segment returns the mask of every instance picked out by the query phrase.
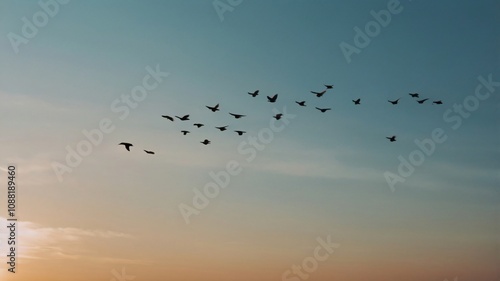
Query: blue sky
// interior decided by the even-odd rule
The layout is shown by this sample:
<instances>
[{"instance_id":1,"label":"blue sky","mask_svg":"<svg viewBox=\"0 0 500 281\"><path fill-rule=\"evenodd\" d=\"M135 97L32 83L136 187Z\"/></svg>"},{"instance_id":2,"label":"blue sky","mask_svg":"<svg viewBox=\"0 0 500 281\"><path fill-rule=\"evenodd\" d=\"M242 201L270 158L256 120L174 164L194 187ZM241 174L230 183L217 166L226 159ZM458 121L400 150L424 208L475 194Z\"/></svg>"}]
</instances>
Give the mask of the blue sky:
<instances>
[{"instance_id":1,"label":"blue sky","mask_svg":"<svg viewBox=\"0 0 500 281\"><path fill-rule=\"evenodd\" d=\"M373 18L369 11L387 9L387 1L244 1L219 17L211 1L72 1L64 5L16 54L7 34L22 34L23 16L29 19L41 9L36 1L3 1L0 5L0 83L3 168L10 162L19 165L24 219L48 227L76 227L84 229L109 229L138 236L142 230L133 222L142 221L151 226L146 235L152 242L146 243L145 255L161 260L171 258L158 253L158 249L185 257L170 276L185 276L181 270L192 258L202 273L203 256L195 258L195 249L178 248L170 241L181 241L225 252L211 262L216 270L225 259L248 264L269 253L271 261L258 279L272 280L294 262L308 255L301 245L329 233L342 245L342 252L318 270L316 280L325 280L336 265L342 273L331 273L349 279L348 262L367 268L381 259L392 269L410 251L419 265L405 271L406 276L437 264L439 269L419 277L442 281L446 274L461 275L464 280L489 280L498 264L499 174L499 87L455 130L442 114L475 93L479 75L500 82L498 27L499 1L401 1L402 12L392 15L390 23L348 62L339 46L343 41L354 46L355 27L364 28ZM231 159L239 162L244 170L186 226L177 206L191 201L194 187L200 189L210 180L209 171L221 171ZM75 147L84 137L81 131L96 128L103 117L111 119L116 128L60 183L50 163L64 162L67 146ZM384 177L384 171L397 171L400 155L405 158L418 148L413 141L429 138L435 128L441 128L448 138L392 193ZM238 151L238 144L268 126L273 108L297 115L250 163ZM123 121L109 106L140 83L147 72L147 66L170 73ZM166 273L136 264L137 275L159 281ZM219 269L228 275L206 275L219 281L246 271L236 266ZM224 125L249 132L241 138L232 132L219 132L212 127ZM192 123L163 120L160 115L191 115ZM325 83L336 86L319 99L309 92L323 90ZM110 248L109 252L126 259L134 247L121 250ZM407 93L416 92L430 100L420 106ZM135 144L130 154L117 145L124 140ZM204 107L221 103L221 111L213 114ZM266 103L266 95L280 94L276 104ZM388 275L373 275L374 280L399 276L387 269ZM227 111L248 115L240 120L231 119ZM333 108L324 114L314 110L314 106ZM245 93L259 89L261 94L254 99ZM384 137L397 134L399 140L392 144ZM191 124L198 121L207 125L197 131ZM307 108L297 107L296 100L307 100ZM156 151L153 157L142 153L142 148ZM199 143L205 137L213 141L208 147ZM396 107L386 100L402 98ZM111 267L96 271L106 277ZM361 98L361 106L354 106L351 100ZM441 99L444 105L433 105L429 101ZM188 128L191 134L183 137L180 130ZM72 215L61 214L60 210L72 210ZM194 274L184 280L199 280ZM367 280L357 275L349 280ZM159 234L169 232L168 240Z\"/></svg>"}]
</instances>

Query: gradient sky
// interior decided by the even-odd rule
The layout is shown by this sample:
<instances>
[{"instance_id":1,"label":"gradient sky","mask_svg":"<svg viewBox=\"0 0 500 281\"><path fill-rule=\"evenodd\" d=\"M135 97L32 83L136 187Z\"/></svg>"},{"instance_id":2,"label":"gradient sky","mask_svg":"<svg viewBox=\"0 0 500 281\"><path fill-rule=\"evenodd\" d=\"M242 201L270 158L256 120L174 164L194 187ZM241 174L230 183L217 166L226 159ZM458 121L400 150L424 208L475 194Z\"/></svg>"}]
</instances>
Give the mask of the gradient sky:
<instances>
[{"instance_id":1,"label":"gradient sky","mask_svg":"<svg viewBox=\"0 0 500 281\"><path fill-rule=\"evenodd\" d=\"M0 73L1 174L5 181L0 198L0 220L1 279L18 281L111 280L123 269L137 280L214 280L282 280L282 273L311 256L319 238L329 237L341 246L311 274L309 280L411 280L500 280L500 139L499 122L500 86L455 128L442 115L474 94L480 76L500 82L499 29L500 3L496 1L401 1L402 12L392 15L390 23L348 63L339 46L343 41L354 46L355 26L362 28L373 19L369 11L387 9L387 0L345 1L328 0L306 1L244 1L219 17L211 1L75 1L60 6L58 13L15 53L8 34L22 35L23 17L30 19L41 9L37 1L1 1L0 6ZM17 274L7 273L5 266L6 167L14 162L18 168L19 261ZM222 171L232 159L240 164L243 172L231 178L229 185L186 225L178 204L192 204L193 191L212 181L208 173ZM66 173L60 183L51 164L65 162L67 146L74 148L85 137L81 131L96 129L103 118L109 118L115 127L71 173ZM398 183L393 193L383 175L387 171L397 173L400 155L406 159L417 148L415 141L429 138L435 128L441 128L447 137L403 183ZM109 106L141 83L148 65L171 74L122 120ZM250 162L238 150L239 144L269 126L274 107L280 111L284 108L296 117ZM407 93L415 92L432 100L441 99L444 105L417 104ZM249 132L241 138L231 131L219 132L212 127L222 125ZM162 115L191 115L192 122L168 121ZM335 84L335 88L318 99L308 91L323 91L323 84ZM211 113L204 106L221 103L221 112ZM116 144L124 141L134 143L131 153ZM249 115L238 121L227 115L227 111ZM276 104L267 103L265 95L280 94ZM307 108L296 106L294 100L307 100ZM245 93L259 89L261 94L254 99ZM313 106L333 108L322 115ZM191 126L197 120L207 125L199 130ZM398 135L398 141L390 144L385 136ZM208 147L198 143L206 137L213 142ZM362 98L361 106L353 106L351 99ZM396 107L386 100L402 98ZM141 149L153 149L156 155L146 155ZM181 136L180 130L191 129L191 135Z\"/></svg>"}]
</instances>

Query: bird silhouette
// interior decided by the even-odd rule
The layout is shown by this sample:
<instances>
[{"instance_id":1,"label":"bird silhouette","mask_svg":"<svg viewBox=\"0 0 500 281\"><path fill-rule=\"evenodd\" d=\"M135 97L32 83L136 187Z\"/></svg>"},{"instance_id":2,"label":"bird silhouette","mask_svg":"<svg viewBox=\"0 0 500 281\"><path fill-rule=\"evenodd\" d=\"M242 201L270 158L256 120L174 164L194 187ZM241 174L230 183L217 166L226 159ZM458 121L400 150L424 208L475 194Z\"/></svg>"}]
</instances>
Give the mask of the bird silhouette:
<instances>
[{"instance_id":1,"label":"bird silhouette","mask_svg":"<svg viewBox=\"0 0 500 281\"><path fill-rule=\"evenodd\" d=\"M118 144L120 145L124 145L128 152L129 150L130 152L130 147L133 146L131 143L122 142Z\"/></svg>"},{"instance_id":2,"label":"bird silhouette","mask_svg":"<svg viewBox=\"0 0 500 281\"><path fill-rule=\"evenodd\" d=\"M389 139L390 142L395 142L396 140L396 136L389 136L391 137L387 137L385 138Z\"/></svg>"},{"instance_id":3,"label":"bird silhouette","mask_svg":"<svg viewBox=\"0 0 500 281\"><path fill-rule=\"evenodd\" d=\"M244 131L236 130L233 132L235 132L239 135L241 136L242 135L247 132Z\"/></svg>"},{"instance_id":4,"label":"bird silhouette","mask_svg":"<svg viewBox=\"0 0 500 281\"><path fill-rule=\"evenodd\" d=\"M360 105L360 103L361 99L359 98L356 100L352 100L355 105Z\"/></svg>"},{"instance_id":5,"label":"bird silhouette","mask_svg":"<svg viewBox=\"0 0 500 281\"><path fill-rule=\"evenodd\" d=\"M398 104L398 101L401 99L399 98L395 100L392 101L390 100L387 101L394 105Z\"/></svg>"},{"instance_id":6,"label":"bird silhouette","mask_svg":"<svg viewBox=\"0 0 500 281\"><path fill-rule=\"evenodd\" d=\"M428 100L428 98L420 100L416 101L420 104L424 104L423 103Z\"/></svg>"},{"instance_id":7,"label":"bird silhouette","mask_svg":"<svg viewBox=\"0 0 500 281\"><path fill-rule=\"evenodd\" d=\"M167 119L171 121L174 121L174 118L170 117L172 116L162 115L162 117Z\"/></svg>"},{"instance_id":8,"label":"bird silhouette","mask_svg":"<svg viewBox=\"0 0 500 281\"><path fill-rule=\"evenodd\" d=\"M190 133L190 131L184 130L183 130L180 132L184 135L188 135L186 134Z\"/></svg>"},{"instance_id":9,"label":"bird silhouette","mask_svg":"<svg viewBox=\"0 0 500 281\"><path fill-rule=\"evenodd\" d=\"M237 114L229 113L231 115L235 117L235 119L238 119L242 117L245 117L246 115Z\"/></svg>"},{"instance_id":10,"label":"bird silhouette","mask_svg":"<svg viewBox=\"0 0 500 281\"><path fill-rule=\"evenodd\" d=\"M208 106L205 106L213 112L219 111L219 104L216 105L212 107Z\"/></svg>"},{"instance_id":11,"label":"bird silhouette","mask_svg":"<svg viewBox=\"0 0 500 281\"><path fill-rule=\"evenodd\" d=\"M259 91L260 90L257 90L252 93L249 92L247 93L253 97L256 97L258 95Z\"/></svg>"},{"instance_id":12,"label":"bird silhouette","mask_svg":"<svg viewBox=\"0 0 500 281\"><path fill-rule=\"evenodd\" d=\"M185 121L190 120L189 117L189 115L185 115L181 117L178 116L174 116L177 118L181 120L181 121Z\"/></svg>"},{"instance_id":13,"label":"bird silhouette","mask_svg":"<svg viewBox=\"0 0 500 281\"><path fill-rule=\"evenodd\" d=\"M409 93L410 96L414 98L419 98L419 94L417 93Z\"/></svg>"},{"instance_id":14,"label":"bird silhouette","mask_svg":"<svg viewBox=\"0 0 500 281\"><path fill-rule=\"evenodd\" d=\"M319 92L312 91L310 92L314 94L318 97L319 97L323 96L326 92L326 90Z\"/></svg>"},{"instance_id":15,"label":"bird silhouette","mask_svg":"<svg viewBox=\"0 0 500 281\"><path fill-rule=\"evenodd\" d=\"M299 101L301 102L297 101L294 101L300 106L306 106L305 103L305 101Z\"/></svg>"},{"instance_id":16,"label":"bird silhouette","mask_svg":"<svg viewBox=\"0 0 500 281\"><path fill-rule=\"evenodd\" d=\"M323 85L327 88L325 89L331 89L335 86L333 85Z\"/></svg>"},{"instance_id":17,"label":"bird silhouette","mask_svg":"<svg viewBox=\"0 0 500 281\"><path fill-rule=\"evenodd\" d=\"M193 125L199 128L205 125L200 123L197 123L193 124Z\"/></svg>"},{"instance_id":18,"label":"bird silhouette","mask_svg":"<svg viewBox=\"0 0 500 281\"><path fill-rule=\"evenodd\" d=\"M275 94L275 95L271 97L269 96L267 96L268 102L273 103L277 100L278 94Z\"/></svg>"},{"instance_id":19,"label":"bird silhouette","mask_svg":"<svg viewBox=\"0 0 500 281\"><path fill-rule=\"evenodd\" d=\"M315 107L315 108L323 113L329 110L331 110L331 108L321 108Z\"/></svg>"},{"instance_id":20,"label":"bird silhouette","mask_svg":"<svg viewBox=\"0 0 500 281\"><path fill-rule=\"evenodd\" d=\"M280 120L283 115L284 114L279 113L273 116L273 118L277 119L275 120Z\"/></svg>"},{"instance_id":21,"label":"bird silhouette","mask_svg":"<svg viewBox=\"0 0 500 281\"><path fill-rule=\"evenodd\" d=\"M202 143L202 144L206 145L210 144L210 141L207 139L206 139L200 143Z\"/></svg>"},{"instance_id":22,"label":"bird silhouette","mask_svg":"<svg viewBox=\"0 0 500 281\"><path fill-rule=\"evenodd\" d=\"M438 104L439 105L443 104L441 100L436 100L438 101L433 101L433 104Z\"/></svg>"},{"instance_id":23,"label":"bird silhouette","mask_svg":"<svg viewBox=\"0 0 500 281\"><path fill-rule=\"evenodd\" d=\"M229 126L225 125L227 126L215 127L216 128L220 130L220 131L224 131L228 129L226 128Z\"/></svg>"},{"instance_id":24,"label":"bird silhouette","mask_svg":"<svg viewBox=\"0 0 500 281\"><path fill-rule=\"evenodd\" d=\"M146 150L143 151L146 152L148 154L155 154L155 152Z\"/></svg>"}]
</instances>

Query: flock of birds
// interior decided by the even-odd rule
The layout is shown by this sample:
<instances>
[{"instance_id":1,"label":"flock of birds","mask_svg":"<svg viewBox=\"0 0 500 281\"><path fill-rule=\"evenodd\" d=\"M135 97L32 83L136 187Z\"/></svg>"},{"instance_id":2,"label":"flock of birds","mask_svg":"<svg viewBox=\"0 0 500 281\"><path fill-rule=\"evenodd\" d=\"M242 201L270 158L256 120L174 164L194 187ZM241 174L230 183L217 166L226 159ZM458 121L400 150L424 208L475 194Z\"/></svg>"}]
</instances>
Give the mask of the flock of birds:
<instances>
[{"instance_id":1,"label":"flock of birds","mask_svg":"<svg viewBox=\"0 0 500 281\"><path fill-rule=\"evenodd\" d=\"M160 116L172 122L173 122L177 119L181 121L190 121L190 114L181 116L176 116L162 115ZM319 98L326 94L328 90L332 90L335 85L324 85L325 89L321 92L313 91L310 92ZM415 99L418 104L423 104L430 99L428 98L420 99L419 93L409 93L410 96ZM214 106L206 106L207 109L215 113L215 112L220 111L220 105L219 103ZM267 101L270 103L275 103L278 98L278 94L271 96L267 96ZM229 112L229 114L236 119L240 119L247 116L246 115ZM133 144L126 142L122 142L118 145L123 145L128 152L133 145ZM254 98L259 95L259 90L252 92L248 92L248 95ZM314 107L323 114L332 108L326 108ZM221 131L226 131L229 126L216 126L215 128ZM279 120L283 117L283 113L278 113L273 116L274 119ZM305 107L306 105L306 101L295 101L298 106ZM396 135L385 137L391 142L396 142ZM401 98L394 100L388 100L389 103L396 106ZM238 130L234 130L234 132L241 136L246 133L246 131ZM207 138L199 142L205 145L212 143ZM351 101L356 105L361 105L361 98ZM432 104L440 105L444 103L440 100L433 100ZM194 123L193 126L200 128L206 125L202 123ZM181 130L180 133L184 135L191 133L189 130ZM150 150L143 150L148 154L155 154L155 152Z\"/></svg>"}]
</instances>

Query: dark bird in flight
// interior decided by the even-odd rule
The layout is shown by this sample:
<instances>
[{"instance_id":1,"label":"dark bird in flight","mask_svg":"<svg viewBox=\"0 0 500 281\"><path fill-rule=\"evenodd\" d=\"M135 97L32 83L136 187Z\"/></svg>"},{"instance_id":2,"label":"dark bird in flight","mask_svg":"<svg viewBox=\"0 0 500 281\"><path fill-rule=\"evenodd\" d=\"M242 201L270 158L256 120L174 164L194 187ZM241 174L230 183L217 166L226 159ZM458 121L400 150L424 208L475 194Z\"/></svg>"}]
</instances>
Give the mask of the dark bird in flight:
<instances>
[{"instance_id":1,"label":"dark bird in flight","mask_svg":"<svg viewBox=\"0 0 500 281\"><path fill-rule=\"evenodd\" d=\"M200 143L202 143L202 144L206 145L210 144L210 141L207 139L206 139Z\"/></svg>"},{"instance_id":2,"label":"dark bird in flight","mask_svg":"<svg viewBox=\"0 0 500 281\"><path fill-rule=\"evenodd\" d=\"M419 98L419 94L417 93L409 93L410 96L414 98Z\"/></svg>"},{"instance_id":3,"label":"dark bird in flight","mask_svg":"<svg viewBox=\"0 0 500 281\"><path fill-rule=\"evenodd\" d=\"M315 107L315 108L323 113L329 110L331 110L331 108L321 108Z\"/></svg>"},{"instance_id":4,"label":"dark bird in flight","mask_svg":"<svg viewBox=\"0 0 500 281\"><path fill-rule=\"evenodd\" d=\"M229 126L225 125L227 126L218 127L214 127L216 128L220 130L220 131L224 131L228 129L226 128Z\"/></svg>"},{"instance_id":5,"label":"dark bird in flight","mask_svg":"<svg viewBox=\"0 0 500 281\"><path fill-rule=\"evenodd\" d=\"M219 104L218 104L213 107L207 106L205 106L213 112L219 111Z\"/></svg>"},{"instance_id":6,"label":"dark bird in flight","mask_svg":"<svg viewBox=\"0 0 500 281\"><path fill-rule=\"evenodd\" d=\"M200 123L197 123L193 124L193 125L199 128L205 125Z\"/></svg>"},{"instance_id":7,"label":"dark bird in flight","mask_svg":"<svg viewBox=\"0 0 500 281\"><path fill-rule=\"evenodd\" d=\"M235 117L235 119L238 119L242 117L245 117L246 115L237 114L229 113L231 115Z\"/></svg>"},{"instance_id":8,"label":"dark bird in flight","mask_svg":"<svg viewBox=\"0 0 500 281\"><path fill-rule=\"evenodd\" d=\"M233 132L235 132L239 135L241 136L242 135L247 132L243 131L236 130Z\"/></svg>"},{"instance_id":9,"label":"dark bird in flight","mask_svg":"<svg viewBox=\"0 0 500 281\"><path fill-rule=\"evenodd\" d=\"M190 120L189 117L189 115L185 115L181 117L178 116L174 116L177 118L181 120L181 121L185 121Z\"/></svg>"},{"instance_id":10,"label":"dark bird in flight","mask_svg":"<svg viewBox=\"0 0 500 281\"><path fill-rule=\"evenodd\" d=\"M395 142L396 140L396 136L390 136L392 137L387 137L385 138L389 139L390 142Z\"/></svg>"},{"instance_id":11,"label":"dark bird in flight","mask_svg":"<svg viewBox=\"0 0 500 281\"><path fill-rule=\"evenodd\" d=\"M275 118L276 120L280 120L283 115L284 114L279 113L274 116L272 117Z\"/></svg>"},{"instance_id":12,"label":"dark bird in flight","mask_svg":"<svg viewBox=\"0 0 500 281\"><path fill-rule=\"evenodd\" d=\"M268 102L273 103L277 100L278 94L275 94L275 95L271 97L269 96L267 96Z\"/></svg>"},{"instance_id":13,"label":"dark bird in flight","mask_svg":"<svg viewBox=\"0 0 500 281\"><path fill-rule=\"evenodd\" d=\"M181 132L183 135L187 135L189 132L190 134L190 132L186 130L182 130Z\"/></svg>"},{"instance_id":14,"label":"dark bird in flight","mask_svg":"<svg viewBox=\"0 0 500 281\"><path fill-rule=\"evenodd\" d=\"M174 121L174 118L170 117L172 116L162 115L162 117L167 119L171 121Z\"/></svg>"},{"instance_id":15,"label":"dark bird in flight","mask_svg":"<svg viewBox=\"0 0 500 281\"><path fill-rule=\"evenodd\" d=\"M399 98L395 100L392 101L390 100L387 101L394 105L398 104L398 101L401 99Z\"/></svg>"},{"instance_id":16,"label":"dark bird in flight","mask_svg":"<svg viewBox=\"0 0 500 281\"><path fill-rule=\"evenodd\" d=\"M314 94L318 97L319 97L323 96L326 92L326 90L319 92L312 91L310 92Z\"/></svg>"},{"instance_id":17,"label":"dark bird in flight","mask_svg":"<svg viewBox=\"0 0 500 281\"><path fill-rule=\"evenodd\" d=\"M443 104L441 100L436 100L438 101L433 101L433 104L438 104L439 105Z\"/></svg>"},{"instance_id":18,"label":"dark bird in flight","mask_svg":"<svg viewBox=\"0 0 500 281\"><path fill-rule=\"evenodd\" d=\"M260 90L257 90L252 93L249 92L247 93L253 97L256 97L258 95L259 91Z\"/></svg>"},{"instance_id":19,"label":"dark bird in flight","mask_svg":"<svg viewBox=\"0 0 500 281\"><path fill-rule=\"evenodd\" d=\"M361 99L359 98L356 100L352 100L355 105L360 105L360 103Z\"/></svg>"},{"instance_id":20,"label":"dark bird in flight","mask_svg":"<svg viewBox=\"0 0 500 281\"><path fill-rule=\"evenodd\" d=\"M119 145L124 145L127 150L130 151L130 147L133 146L131 143L121 142L123 143L119 143Z\"/></svg>"},{"instance_id":21,"label":"dark bird in flight","mask_svg":"<svg viewBox=\"0 0 500 281\"><path fill-rule=\"evenodd\" d=\"M301 102L297 101L294 101L300 106L306 106L305 103L305 101L299 101Z\"/></svg>"},{"instance_id":22,"label":"dark bird in flight","mask_svg":"<svg viewBox=\"0 0 500 281\"><path fill-rule=\"evenodd\" d=\"M420 100L416 101L420 104L424 104L423 103L428 100L428 98Z\"/></svg>"},{"instance_id":23,"label":"dark bird in flight","mask_svg":"<svg viewBox=\"0 0 500 281\"><path fill-rule=\"evenodd\" d=\"M146 150L143 150L148 154L155 154L155 152Z\"/></svg>"},{"instance_id":24,"label":"dark bird in flight","mask_svg":"<svg viewBox=\"0 0 500 281\"><path fill-rule=\"evenodd\" d=\"M331 89L335 86L333 85L326 85L324 86L328 89Z\"/></svg>"}]
</instances>

